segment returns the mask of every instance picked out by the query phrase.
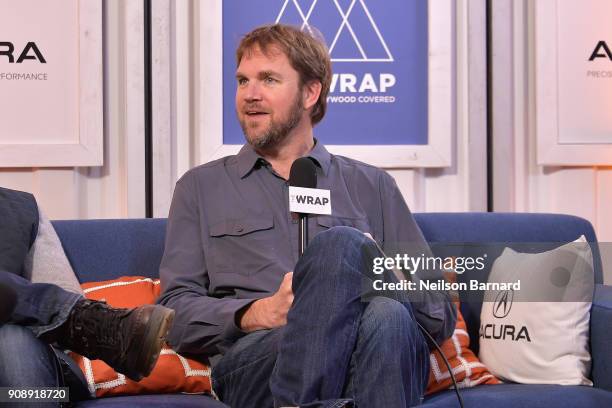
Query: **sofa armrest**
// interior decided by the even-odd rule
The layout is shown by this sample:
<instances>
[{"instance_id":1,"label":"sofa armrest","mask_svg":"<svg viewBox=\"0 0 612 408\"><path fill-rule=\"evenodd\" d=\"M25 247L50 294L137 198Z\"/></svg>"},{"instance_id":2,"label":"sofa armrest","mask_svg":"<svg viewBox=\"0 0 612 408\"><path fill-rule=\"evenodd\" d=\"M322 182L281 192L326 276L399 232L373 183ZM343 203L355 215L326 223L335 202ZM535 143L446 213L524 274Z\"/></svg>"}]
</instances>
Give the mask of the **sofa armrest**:
<instances>
[{"instance_id":1,"label":"sofa armrest","mask_svg":"<svg viewBox=\"0 0 612 408\"><path fill-rule=\"evenodd\" d=\"M590 330L590 335L592 362L592 378L595 387L612 391L612 290L612 286L598 284L596 287L591 311Z\"/></svg>"}]
</instances>

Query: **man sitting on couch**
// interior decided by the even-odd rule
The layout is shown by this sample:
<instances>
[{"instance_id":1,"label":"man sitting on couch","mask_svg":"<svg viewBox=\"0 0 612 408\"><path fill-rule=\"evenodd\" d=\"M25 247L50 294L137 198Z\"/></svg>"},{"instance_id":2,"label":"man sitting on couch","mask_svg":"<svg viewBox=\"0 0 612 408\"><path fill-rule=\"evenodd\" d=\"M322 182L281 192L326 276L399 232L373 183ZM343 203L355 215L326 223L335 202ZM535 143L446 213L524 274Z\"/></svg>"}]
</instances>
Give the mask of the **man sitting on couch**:
<instances>
[{"instance_id":1,"label":"man sitting on couch","mask_svg":"<svg viewBox=\"0 0 612 408\"><path fill-rule=\"evenodd\" d=\"M298 29L281 24L257 28L242 39L237 52L237 74L236 111L247 141L239 153L190 170L177 182L168 221L166 245L160 271L163 289L159 302L177 311L175 323L169 334L169 342L179 351L211 357L213 388L221 400L234 408L284 406L335 407L356 405L366 407L400 407L416 405L422 398L428 378L429 351L417 321L439 342L450 336L454 329L456 312L446 292L428 292L420 303L410 303L375 295L367 302L362 301L362 283L372 277L371 257L382 255L374 241L363 234L369 232L391 257L394 247L406 242L423 251L429 250L393 178L380 169L340 156L331 155L313 136L313 127L324 117L331 78L331 64L325 44ZM333 216L310 217L310 231L314 237L303 256L298 259L298 224L288 208L288 177L293 162L304 155L315 162L319 188L331 189ZM431 277L442 279L440 270Z\"/></svg>"},{"instance_id":2,"label":"man sitting on couch","mask_svg":"<svg viewBox=\"0 0 612 408\"><path fill-rule=\"evenodd\" d=\"M0 387L47 386L68 385L61 382L64 373L57 367L60 362L50 344L55 344L62 349L69 349L93 359L101 359L118 371L135 380L149 375L159 355L164 338L175 312L164 307L149 305L130 310L111 308L104 303L84 299L79 292L80 288L51 224L40 212L32 194L0 188L0 289L1 297L0 337ZM66 289L49 282L61 282ZM69 357L58 351L62 360ZM39 281L33 284L29 279Z\"/></svg>"}]
</instances>

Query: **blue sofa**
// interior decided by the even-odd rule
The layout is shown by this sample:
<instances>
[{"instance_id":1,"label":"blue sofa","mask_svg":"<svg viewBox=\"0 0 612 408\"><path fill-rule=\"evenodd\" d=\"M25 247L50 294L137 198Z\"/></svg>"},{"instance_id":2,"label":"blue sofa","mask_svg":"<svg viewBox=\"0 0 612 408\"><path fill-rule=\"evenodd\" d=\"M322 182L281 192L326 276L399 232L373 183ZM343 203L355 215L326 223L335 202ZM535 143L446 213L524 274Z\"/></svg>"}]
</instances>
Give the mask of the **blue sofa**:
<instances>
[{"instance_id":1,"label":"blue sofa","mask_svg":"<svg viewBox=\"0 0 612 408\"><path fill-rule=\"evenodd\" d=\"M165 219L135 219L131 220L98 220L54 221L55 226L69 259L82 282L109 280L120 276L135 275L157 277L164 244ZM593 360L591 377L595 387L509 384L481 386L461 391L466 407L612 407L612 286L603 286L601 263L596 243L594 249L596 290L591 317L591 349ZM473 242L477 243L496 242L569 242L584 234L590 242L597 242L594 230L588 221L574 216L542 214L460 213L431 213L414 215L428 242ZM140 407L169 406L214 408L226 406L206 396L182 395L144 395L98 399L78 403L77 407ZM461 308L472 340L471 348L478 354L478 332L481 302L463 302ZM445 391L427 397L424 405L431 408L459 406L453 391ZM486 280L487 269L479 278Z\"/></svg>"}]
</instances>

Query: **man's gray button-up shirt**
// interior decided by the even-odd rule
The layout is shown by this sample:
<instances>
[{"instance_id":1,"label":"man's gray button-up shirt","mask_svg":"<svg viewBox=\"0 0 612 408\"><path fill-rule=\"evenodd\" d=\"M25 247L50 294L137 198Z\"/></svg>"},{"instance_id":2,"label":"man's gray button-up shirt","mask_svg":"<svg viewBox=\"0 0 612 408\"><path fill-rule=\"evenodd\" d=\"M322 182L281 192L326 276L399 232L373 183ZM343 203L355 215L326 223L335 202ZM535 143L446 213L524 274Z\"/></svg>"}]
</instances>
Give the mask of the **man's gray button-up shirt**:
<instances>
[{"instance_id":1,"label":"man's gray button-up shirt","mask_svg":"<svg viewBox=\"0 0 612 408\"><path fill-rule=\"evenodd\" d=\"M298 258L298 223L289 210L288 183L275 172L266 160L261 157L247 143L237 155L226 157L191 169L177 182L168 220L165 250L160 269L163 289L159 302L176 310L174 324L169 336L170 343L180 351L211 356L222 353L244 334L236 325L235 318L238 311L257 299L269 296L277 290L285 273L293 270ZM392 177L378 168L340 156L331 155L321 143L317 143L309 155L317 165L317 188L331 190L332 216L309 216L309 234L312 238L319 232L334 226L351 226L371 235L386 251L400 243L415 243L426 247L423 237ZM433 301L414 304L415 315L421 324L438 340L448 337L454 329L455 311L444 293L432 293Z\"/></svg>"}]
</instances>

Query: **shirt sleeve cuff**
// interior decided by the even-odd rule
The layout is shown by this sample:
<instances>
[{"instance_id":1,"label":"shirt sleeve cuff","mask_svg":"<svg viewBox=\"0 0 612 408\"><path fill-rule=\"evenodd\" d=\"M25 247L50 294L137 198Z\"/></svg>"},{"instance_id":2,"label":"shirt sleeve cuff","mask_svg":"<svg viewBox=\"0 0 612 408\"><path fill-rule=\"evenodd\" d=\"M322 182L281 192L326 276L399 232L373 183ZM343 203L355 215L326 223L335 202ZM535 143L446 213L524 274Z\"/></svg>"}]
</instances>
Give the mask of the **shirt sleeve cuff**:
<instances>
[{"instance_id":1,"label":"shirt sleeve cuff","mask_svg":"<svg viewBox=\"0 0 612 408\"><path fill-rule=\"evenodd\" d=\"M239 328L236 324L236 314L242 309L246 306L251 304L257 300L257 298L253 299L243 299L237 300L232 304L232 308L224 326L222 331L221 336L224 342L234 343L238 339L242 337L248 333Z\"/></svg>"}]
</instances>

